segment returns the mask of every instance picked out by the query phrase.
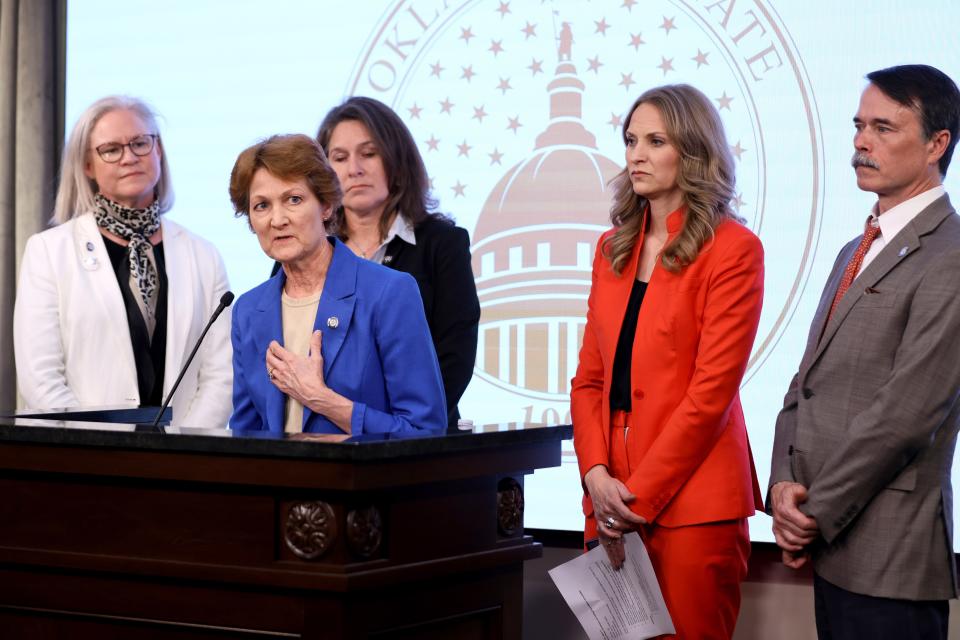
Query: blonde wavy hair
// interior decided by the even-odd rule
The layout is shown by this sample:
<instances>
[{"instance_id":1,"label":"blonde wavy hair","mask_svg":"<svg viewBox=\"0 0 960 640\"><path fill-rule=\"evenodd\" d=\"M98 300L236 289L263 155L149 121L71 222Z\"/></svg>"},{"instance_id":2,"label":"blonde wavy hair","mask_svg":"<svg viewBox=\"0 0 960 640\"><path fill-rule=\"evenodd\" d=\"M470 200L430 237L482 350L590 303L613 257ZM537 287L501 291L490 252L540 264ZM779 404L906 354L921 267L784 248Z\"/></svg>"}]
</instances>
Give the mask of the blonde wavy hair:
<instances>
[{"instance_id":1,"label":"blonde wavy hair","mask_svg":"<svg viewBox=\"0 0 960 640\"><path fill-rule=\"evenodd\" d=\"M689 85L677 84L653 88L642 94L631 107L622 127L624 144L632 115L641 104L650 104L658 110L665 125L667 137L680 156L677 180L686 210L684 225L676 237L663 248L660 258L661 265L670 272L678 272L695 260L705 244L711 240L717 226L726 219L740 220L729 206L735 190L735 169L720 116L710 101L703 93ZM603 254L610 260L613 271L620 275L633 250L645 218L648 200L634 193L627 167L611 181L615 193L610 218L616 230L605 241L602 247Z\"/></svg>"}]
</instances>

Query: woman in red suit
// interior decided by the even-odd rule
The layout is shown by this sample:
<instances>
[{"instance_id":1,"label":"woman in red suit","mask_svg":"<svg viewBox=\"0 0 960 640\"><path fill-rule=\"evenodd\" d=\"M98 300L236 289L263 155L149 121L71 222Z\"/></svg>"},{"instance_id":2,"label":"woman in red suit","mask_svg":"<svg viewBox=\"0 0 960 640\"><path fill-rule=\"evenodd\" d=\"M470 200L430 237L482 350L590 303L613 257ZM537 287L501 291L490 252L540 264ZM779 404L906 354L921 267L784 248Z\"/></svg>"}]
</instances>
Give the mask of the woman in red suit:
<instances>
[{"instance_id":1,"label":"woman in red suit","mask_svg":"<svg viewBox=\"0 0 960 640\"><path fill-rule=\"evenodd\" d=\"M585 335L571 395L575 447L584 487L585 540L600 539L615 570L624 562L623 534L638 530L650 555L679 638L730 638L734 631L750 547L746 518L762 505L738 393L762 312L763 256L761 241L738 221L729 204L734 195L734 167L720 117L706 96L688 85L671 85L648 90L633 104L623 130L627 166L614 182L616 193L611 213L613 228L601 237L595 256Z\"/></svg>"}]
</instances>

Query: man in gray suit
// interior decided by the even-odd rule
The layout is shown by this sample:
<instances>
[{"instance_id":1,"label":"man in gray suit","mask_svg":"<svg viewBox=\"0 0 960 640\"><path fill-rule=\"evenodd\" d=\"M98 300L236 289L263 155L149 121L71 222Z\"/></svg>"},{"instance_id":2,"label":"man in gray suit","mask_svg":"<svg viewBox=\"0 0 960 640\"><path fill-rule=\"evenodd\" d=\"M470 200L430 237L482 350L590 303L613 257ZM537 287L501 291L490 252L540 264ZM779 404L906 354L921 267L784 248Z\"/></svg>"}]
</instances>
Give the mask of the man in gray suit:
<instances>
[{"instance_id":1,"label":"man in gray suit","mask_svg":"<svg viewBox=\"0 0 960 640\"><path fill-rule=\"evenodd\" d=\"M952 490L950 476L960 417L960 221L942 185L957 139L960 120L960 93L952 79L928 65L907 65L870 72L855 118L853 165L859 187L878 196L863 235L849 242L839 253L812 322L806 349L777 420L767 505L785 564L797 569L812 558L817 626L820 639L947 638L948 600L958 593L952 545Z\"/></svg>"}]
</instances>

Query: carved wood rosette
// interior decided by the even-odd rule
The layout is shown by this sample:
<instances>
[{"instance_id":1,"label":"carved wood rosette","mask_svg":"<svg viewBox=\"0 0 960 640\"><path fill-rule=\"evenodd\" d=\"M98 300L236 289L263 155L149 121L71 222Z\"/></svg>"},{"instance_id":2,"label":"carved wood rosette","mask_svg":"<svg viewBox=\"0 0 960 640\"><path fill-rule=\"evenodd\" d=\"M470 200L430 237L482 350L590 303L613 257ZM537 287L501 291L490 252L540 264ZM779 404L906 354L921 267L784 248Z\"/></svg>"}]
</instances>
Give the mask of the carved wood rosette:
<instances>
[{"instance_id":1,"label":"carved wood rosette","mask_svg":"<svg viewBox=\"0 0 960 640\"><path fill-rule=\"evenodd\" d=\"M524 506L523 488L514 478L506 477L500 480L498 484L497 509L498 529L501 535L511 537L522 531Z\"/></svg>"},{"instance_id":2,"label":"carved wood rosette","mask_svg":"<svg viewBox=\"0 0 960 640\"><path fill-rule=\"evenodd\" d=\"M297 556L305 560L314 560L325 554L332 546L336 538L337 531L335 517L332 507L328 503L321 501L301 501L293 504L289 509L283 529L285 545Z\"/></svg>"},{"instance_id":3,"label":"carved wood rosette","mask_svg":"<svg viewBox=\"0 0 960 640\"><path fill-rule=\"evenodd\" d=\"M363 559L368 559L376 555L380 548L383 536L383 526L381 514L377 508L372 506L350 510L347 515L346 522L346 539L348 547L353 554Z\"/></svg>"}]
</instances>

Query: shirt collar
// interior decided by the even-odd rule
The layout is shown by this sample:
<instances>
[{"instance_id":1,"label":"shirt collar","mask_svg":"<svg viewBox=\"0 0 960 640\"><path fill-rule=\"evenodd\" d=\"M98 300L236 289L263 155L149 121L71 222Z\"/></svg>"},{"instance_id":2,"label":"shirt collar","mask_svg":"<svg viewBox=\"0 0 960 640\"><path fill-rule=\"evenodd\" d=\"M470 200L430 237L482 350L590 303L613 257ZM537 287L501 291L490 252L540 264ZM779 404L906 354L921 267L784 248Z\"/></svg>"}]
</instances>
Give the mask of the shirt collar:
<instances>
[{"instance_id":1,"label":"shirt collar","mask_svg":"<svg viewBox=\"0 0 960 640\"><path fill-rule=\"evenodd\" d=\"M877 216L881 234L886 241L893 238L922 211L939 198L945 194L945 187L940 185L913 197L878 215L876 204L872 210L872 216Z\"/></svg>"},{"instance_id":2,"label":"shirt collar","mask_svg":"<svg viewBox=\"0 0 960 640\"><path fill-rule=\"evenodd\" d=\"M395 218L386 236L384 244L388 244L393 238L398 236L407 243L412 245L416 245L416 239L413 226L405 217L398 213Z\"/></svg>"},{"instance_id":3,"label":"shirt collar","mask_svg":"<svg viewBox=\"0 0 960 640\"><path fill-rule=\"evenodd\" d=\"M413 225L403 216L398 212L391 226L388 230L386 237L377 250L370 258L371 261L382 264L386 255L387 247L392 240L396 237L411 245L416 245L416 239Z\"/></svg>"}]
</instances>

